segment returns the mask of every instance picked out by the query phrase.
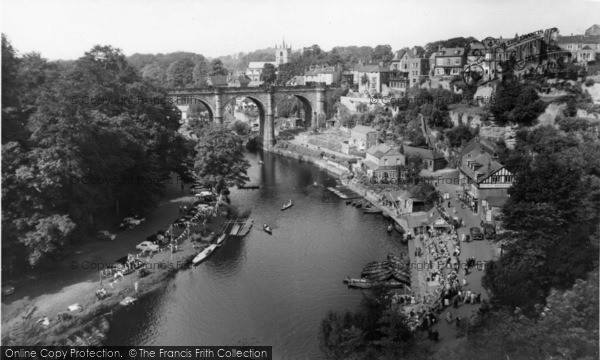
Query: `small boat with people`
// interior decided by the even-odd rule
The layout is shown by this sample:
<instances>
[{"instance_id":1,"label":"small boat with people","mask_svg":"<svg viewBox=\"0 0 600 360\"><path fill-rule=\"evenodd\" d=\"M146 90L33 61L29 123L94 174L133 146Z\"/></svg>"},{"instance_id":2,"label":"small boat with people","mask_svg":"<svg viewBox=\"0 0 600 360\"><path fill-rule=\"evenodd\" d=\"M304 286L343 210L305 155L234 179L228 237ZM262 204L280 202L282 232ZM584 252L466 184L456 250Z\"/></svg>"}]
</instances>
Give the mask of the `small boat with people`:
<instances>
[{"instance_id":1,"label":"small boat with people","mask_svg":"<svg viewBox=\"0 0 600 360\"><path fill-rule=\"evenodd\" d=\"M260 161L258 161L259 166L260 165L264 165L264 163L261 159Z\"/></svg>"},{"instance_id":2,"label":"small boat with people","mask_svg":"<svg viewBox=\"0 0 600 360\"><path fill-rule=\"evenodd\" d=\"M272 235L272 230L267 224L263 224L263 230L270 235Z\"/></svg>"},{"instance_id":3,"label":"small boat with people","mask_svg":"<svg viewBox=\"0 0 600 360\"><path fill-rule=\"evenodd\" d=\"M192 261L193 265L197 265L203 261L210 255L212 254L217 247L217 245L215 244L211 244L199 253Z\"/></svg>"},{"instance_id":4,"label":"small boat with people","mask_svg":"<svg viewBox=\"0 0 600 360\"><path fill-rule=\"evenodd\" d=\"M293 206L294 205L291 199L287 202L289 203L284 204L281 209L282 211L287 209Z\"/></svg>"},{"instance_id":5,"label":"small boat with people","mask_svg":"<svg viewBox=\"0 0 600 360\"><path fill-rule=\"evenodd\" d=\"M388 224L387 231L387 232L391 233L393 229L393 227L391 223L389 226Z\"/></svg>"}]
</instances>

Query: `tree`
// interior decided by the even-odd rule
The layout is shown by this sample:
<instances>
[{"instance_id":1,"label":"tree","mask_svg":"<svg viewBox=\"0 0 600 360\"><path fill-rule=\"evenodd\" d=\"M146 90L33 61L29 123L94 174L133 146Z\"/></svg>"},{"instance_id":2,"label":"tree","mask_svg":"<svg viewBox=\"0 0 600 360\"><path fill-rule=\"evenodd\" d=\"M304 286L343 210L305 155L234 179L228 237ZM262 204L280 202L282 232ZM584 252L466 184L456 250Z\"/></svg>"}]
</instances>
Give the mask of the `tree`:
<instances>
[{"instance_id":1,"label":"tree","mask_svg":"<svg viewBox=\"0 0 600 360\"><path fill-rule=\"evenodd\" d=\"M195 65L190 59L182 59L174 62L168 68L166 73L167 85L172 88L182 88L193 83L193 75L192 73Z\"/></svg>"},{"instance_id":2,"label":"tree","mask_svg":"<svg viewBox=\"0 0 600 360\"><path fill-rule=\"evenodd\" d=\"M373 61L386 63L391 61L393 59L394 55L392 51L392 49L390 45L378 45L374 48L373 53Z\"/></svg>"},{"instance_id":3,"label":"tree","mask_svg":"<svg viewBox=\"0 0 600 360\"><path fill-rule=\"evenodd\" d=\"M292 63L287 63L279 66L278 70L276 83L279 85L283 86L284 85L290 80L294 77L294 69Z\"/></svg>"},{"instance_id":4,"label":"tree","mask_svg":"<svg viewBox=\"0 0 600 360\"><path fill-rule=\"evenodd\" d=\"M194 66L192 73L194 87L201 87L206 86L206 83L208 71L208 66L203 56Z\"/></svg>"},{"instance_id":5,"label":"tree","mask_svg":"<svg viewBox=\"0 0 600 360\"><path fill-rule=\"evenodd\" d=\"M261 81L263 81L270 84L274 82L277 78L276 70L274 65L269 63L265 63L264 66L263 70L261 74Z\"/></svg>"},{"instance_id":6,"label":"tree","mask_svg":"<svg viewBox=\"0 0 600 360\"><path fill-rule=\"evenodd\" d=\"M209 127L199 135L198 143L196 147L196 156L194 169L197 179L206 184L220 188L236 185L244 185L249 179L247 175L247 170L250 165L244 158L241 138L226 128L219 125L214 125Z\"/></svg>"},{"instance_id":7,"label":"tree","mask_svg":"<svg viewBox=\"0 0 600 360\"><path fill-rule=\"evenodd\" d=\"M9 141L2 148L3 204L2 231L3 240L2 267L9 274L16 274L31 266L36 266L59 255L66 244L84 239L97 232L101 220L118 209L120 216L144 212L152 208L159 200L164 183L159 183L185 159L185 144L178 133L180 114L172 104L138 100L165 98L167 94L142 78L128 63L121 51L110 46L96 46L76 61L58 66L48 63L37 54L25 55L18 63L16 82L23 93L20 115L30 134L25 143Z\"/></svg>"},{"instance_id":8,"label":"tree","mask_svg":"<svg viewBox=\"0 0 600 360\"><path fill-rule=\"evenodd\" d=\"M162 70L157 62L153 62L155 63L149 64L144 66L141 71L142 77L151 81L155 81L156 83L161 85L165 85L165 81L166 75L165 71Z\"/></svg>"},{"instance_id":9,"label":"tree","mask_svg":"<svg viewBox=\"0 0 600 360\"><path fill-rule=\"evenodd\" d=\"M228 75L228 71L224 66L221 60L219 59L214 59L211 63L210 69L209 76L221 75L225 76Z\"/></svg>"},{"instance_id":10,"label":"tree","mask_svg":"<svg viewBox=\"0 0 600 360\"><path fill-rule=\"evenodd\" d=\"M536 121L538 116L544 111L546 106L544 102L540 100L535 90L531 85L521 84L516 79L508 77L503 79L498 86L490 109L496 120L502 123L510 122L515 123L529 125Z\"/></svg>"},{"instance_id":11,"label":"tree","mask_svg":"<svg viewBox=\"0 0 600 360\"><path fill-rule=\"evenodd\" d=\"M408 154L405 159L405 165L399 165L399 172L406 182L410 184L418 184L420 179L420 173L424 168L424 163L423 159L419 156L414 154Z\"/></svg>"},{"instance_id":12,"label":"tree","mask_svg":"<svg viewBox=\"0 0 600 360\"><path fill-rule=\"evenodd\" d=\"M463 124L459 124L459 126L446 130L444 134L449 146L457 148L461 146L471 140L474 136L469 126Z\"/></svg>"}]
</instances>

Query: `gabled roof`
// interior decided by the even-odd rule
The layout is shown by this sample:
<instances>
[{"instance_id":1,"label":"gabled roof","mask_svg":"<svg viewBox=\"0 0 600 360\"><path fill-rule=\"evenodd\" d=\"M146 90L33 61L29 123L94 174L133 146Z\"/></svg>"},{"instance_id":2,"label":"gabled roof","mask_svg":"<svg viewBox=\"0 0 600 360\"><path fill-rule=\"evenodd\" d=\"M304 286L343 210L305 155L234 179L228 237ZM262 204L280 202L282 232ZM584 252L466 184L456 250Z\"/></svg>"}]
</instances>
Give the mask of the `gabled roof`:
<instances>
[{"instance_id":1,"label":"gabled roof","mask_svg":"<svg viewBox=\"0 0 600 360\"><path fill-rule=\"evenodd\" d=\"M594 50L590 48L591 47L587 45L585 46L580 50Z\"/></svg>"},{"instance_id":2,"label":"gabled roof","mask_svg":"<svg viewBox=\"0 0 600 360\"><path fill-rule=\"evenodd\" d=\"M359 133L362 134L366 134L364 135L374 132L376 132L376 130L370 127L362 125L356 125L355 127L350 130L353 132Z\"/></svg>"},{"instance_id":3,"label":"gabled roof","mask_svg":"<svg viewBox=\"0 0 600 360\"><path fill-rule=\"evenodd\" d=\"M443 159L444 155L438 151L430 149L420 148L408 146L404 145L403 147L404 153L404 155L415 155L419 156L424 159L428 160Z\"/></svg>"},{"instance_id":4,"label":"gabled roof","mask_svg":"<svg viewBox=\"0 0 600 360\"><path fill-rule=\"evenodd\" d=\"M461 163L460 170L472 180L478 184L505 166L492 159L491 155L485 152L482 153L479 149L475 149L470 152L463 155ZM474 168L468 165L470 164L474 165Z\"/></svg>"},{"instance_id":5,"label":"gabled roof","mask_svg":"<svg viewBox=\"0 0 600 360\"><path fill-rule=\"evenodd\" d=\"M379 144L377 145L372 147L367 150L367 153L372 155L378 158L380 158L385 155L391 156L396 155L402 155L398 148L394 148L389 146L385 144Z\"/></svg>"},{"instance_id":6,"label":"gabled roof","mask_svg":"<svg viewBox=\"0 0 600 360\"><path fill-rule=\"evenodd\" d=\"M461 151L461 155L464 155L475 150L482 150L493 156L499 152L499 148L496 144L491 141L479 136L473 138L467 143L466 143Z\"/></svg>"},{"instance_id":7,"label":"gabled roof","mask_svg":"<svg viewBox=\"0 0 600 360\"><path fill-rule=\"evenodd\" d=\"M444 217L435 205L432 209L427 212L427 220L429 224L431 224L439 220L439 219L443 220L445 224L450 225L446 219Z\"/></svg>"},{"instance_id":8,"label":"gabled roof","mask_svg":"<svg viewBox=\"0 0 600 360\"><path fill-rule=\"evenodd\" d=\"M400 60L404 55L406 52L406 50L400 50L396 52L395 53L394 57L392 61L400 61Z\"/></svg>"}]
</instances>

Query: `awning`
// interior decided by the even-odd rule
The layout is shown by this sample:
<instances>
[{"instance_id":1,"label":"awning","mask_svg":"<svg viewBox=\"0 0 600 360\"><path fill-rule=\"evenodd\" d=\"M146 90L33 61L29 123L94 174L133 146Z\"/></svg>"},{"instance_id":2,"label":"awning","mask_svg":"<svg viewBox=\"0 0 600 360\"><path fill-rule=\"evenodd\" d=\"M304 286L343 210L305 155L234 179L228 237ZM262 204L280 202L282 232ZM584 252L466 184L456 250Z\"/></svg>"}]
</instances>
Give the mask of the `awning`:
<instances>
[{"instance_id":1,"label":"awning","mask_svg":"<svg viewBox=\"0 0 600 360\"><path fill-rule=\"evenodd\" d=\"M477 199L477 196L474 194L469 190L467 190L466 193L471 197L475 199Z\"/></svg>"}]
</instances>

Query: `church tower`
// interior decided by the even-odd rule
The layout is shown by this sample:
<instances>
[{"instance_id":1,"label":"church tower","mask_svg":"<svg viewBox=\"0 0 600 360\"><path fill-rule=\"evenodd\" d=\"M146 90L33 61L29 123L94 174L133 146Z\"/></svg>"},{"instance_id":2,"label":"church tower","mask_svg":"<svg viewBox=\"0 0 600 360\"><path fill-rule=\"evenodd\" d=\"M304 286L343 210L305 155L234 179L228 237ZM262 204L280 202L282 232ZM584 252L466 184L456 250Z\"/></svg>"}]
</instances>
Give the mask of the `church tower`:
<instances>
[{"instance_id":1,"label":"church tower","mask_svg":"<svg viewBox=\"0 0 600 360\"><path fill-rule=\"evenodd\" d=\"M275 49L276 61L276 65L278 68L281 64L282 65L291 61L292 46L287 47L284 40L283 40L281 46L276 45Z\"/></svg>"}]
</instances>

